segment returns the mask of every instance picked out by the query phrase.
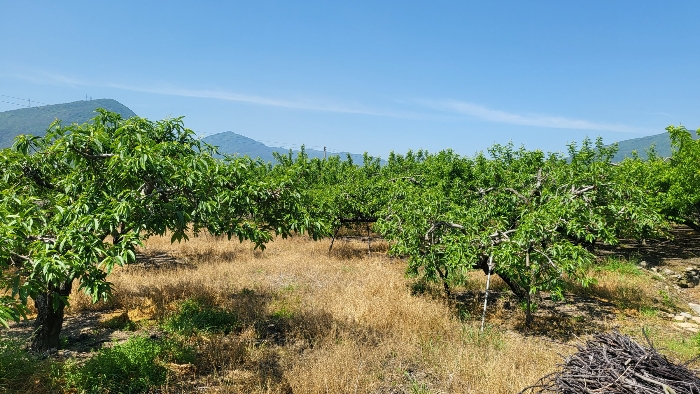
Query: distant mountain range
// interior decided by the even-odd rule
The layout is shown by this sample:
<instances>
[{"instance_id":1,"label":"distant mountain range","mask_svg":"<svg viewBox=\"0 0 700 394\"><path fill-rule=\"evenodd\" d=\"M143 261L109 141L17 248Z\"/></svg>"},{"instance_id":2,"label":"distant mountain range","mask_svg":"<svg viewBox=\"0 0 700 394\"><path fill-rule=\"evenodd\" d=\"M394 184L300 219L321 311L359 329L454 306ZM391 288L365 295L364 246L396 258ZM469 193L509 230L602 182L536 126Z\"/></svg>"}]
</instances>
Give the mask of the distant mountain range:
<instances>
[{"instance_id":1,"label":"distant mountain range","mask_svg":"<svg viewBox=\"0 0 700 394\"><path fill-rule=\"evenodd\" d=\"M646 151L653 145L657 154L662 157L670 157L672 152L669 133L665 132L660 134L625 140L618 142L618 153L614 156L613 161L620 161L627 157L631 157L632 152L636 151L641 158L647 158ZM698 139L694 129L689 129L693 138Z\"/></svg>"},{"instance_id":2,"label":"distant mountain range","mask_svg":"<svg viewBox=\"0 0 700 394\"><path fill-rule=\"evenodd\" d=\"M19 109L0 112L0 148L11 147L15 136L22 134L44 135L49 125L56 119L60 119L65 126L74 123L82 124L94 117L96 108L103 108L120 114L126 119L137 115L132 110L115 100L111 99L98 99L86 101L78 101L69 103Z\"/></svg>"},{"instance_id":3,"label":"distant mountain range","mask_svg":"<svg viewBox=\"0 0 700 394\"><path fill-rule=\"evenodd\" d=\"M121 114L123 118L129 118L137 115L132 110L115 100L111 99L97 99L86 101L78 101L69 103L27 108L0 112L0 149L12 146L13 141L16 136L21 134L44 135L49 125L56 119L60 119L64 125L76 123L82 124L94 117L96 108L103 108ZM275 162L272 152L287 154L290 150L277 147L270 147L253 139L229 131L208 136L202 140L219 148L219 153L235 155L247 155L253 158L259 158L265 161ZM311 149L305 150L309 157L323 158L325 152ZM363 163L363 154L350 154L354 162ZM335 155L345 159L347 152L327 152L328 156ZM294 150L292 154L297 155L298 150Z\"/></svg>"},{"instance_id":4,"label":"distant mountain range","mask_svg":"<svg viewBox=\"0 0 700 394\"><path fill-rule=\"evenodd\" d=\"M132 110L115 100L111 99L96 99L98 100L78 101L69 103L43 106L0 112L0 148L11 147L15 136L23 134L43 135L50 124L56 119L60 119L63 124L83 123L94 117L96 108L102 108L121 114L125 119L136 115ZM218 147L221 154L232 154L245 155L267 161L274 162L273 152L287 154L290 150L278 147L270 147L258 141L230 131L206 136L203 141ZM618 142L619 149L613 161L619 161L626 157L631 156L632 151L637 151L641 158L646 158L645 150L654 145L658 155L665 157L671 156L671 147L669 135L665 132L660 134L625 140ZM325 152L311 149L305 150L309 157L323 158ZM363 162L362 154L350 154L353 161L358 164ZM329 152L328 155L337 155L344 159L348 152ZM693 138L697 137L693 131ZM294 155L299 152L295 150Z\"/></svg>"},{"instance_id":5,"label":"distant mountain range","mask_svg":"<svg viewBox=\"0 0 700 394\"><path fill-rule=\"evenodd\" d=\"M288 154L289 149L277 147L270 147L258 141L231 131L227 131L202 138L204 142L218 147L220 153L229 154L246 155L252 158L259 158L265 161L275 162L273 151L284 155ZM363 155L359 154L353 154L346 152L327 152L327 156L340 156L343 160L349 154L355 164L363 164ZM312 149L305 149L306 154L311 158L324 158L324 152ZM294 149L292 154L296 155L299 151Z\"/></svg>"}]
</instances>

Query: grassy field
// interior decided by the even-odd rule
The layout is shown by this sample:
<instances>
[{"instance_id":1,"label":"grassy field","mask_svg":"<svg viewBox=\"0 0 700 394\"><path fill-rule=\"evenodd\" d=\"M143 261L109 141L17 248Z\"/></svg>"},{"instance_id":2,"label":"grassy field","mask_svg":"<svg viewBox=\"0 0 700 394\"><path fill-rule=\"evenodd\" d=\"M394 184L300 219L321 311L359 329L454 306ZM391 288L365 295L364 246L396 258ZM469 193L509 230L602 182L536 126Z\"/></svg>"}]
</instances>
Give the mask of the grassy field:
<instances>
[{"instance_id":1,"label":"grassy field","mask_svg":"<svg viewBox=\"0 0 700 394\"><path fill-rule=\"evenodd\" d=\"M64 331L64 349L46 360L35 359L19 351L20 341L32 330L28 323L19 324L3 335L0 357L6 372L0 372L0 392L117 392L126 390L124 384L138 377L140 384L128 388L133 391L174 392L265 393L515 393L556 369L557 364L588 334L613 328L641 339L644 326L652 339L671 358L686 361L700 352L700 336L674 328L665 314L683 309L682 294L649 271L637 268L634 258L601 257L601 266L591 270L598 283L585 289L572 285L566 302L555 304L542 297L532 329L525 329L523 311L498 280L492 282L494 290L484 332L479 331L485 276L475 272L467 286L457 290L454 298L447 301L436 287L404 277L405 262L386 257L386 244L374 242L369 256L366 243L338 240L329 256L327 242L314 242L305 238L278 239L261 252L250 245L202 235L186 243L170 245L169 238L151 238L141 252L140 263L113 272L114 300L94 305L83 295L74 292ZM20 366L7 367L11 360L27 357Z\"/></svg>"}]
</instances>

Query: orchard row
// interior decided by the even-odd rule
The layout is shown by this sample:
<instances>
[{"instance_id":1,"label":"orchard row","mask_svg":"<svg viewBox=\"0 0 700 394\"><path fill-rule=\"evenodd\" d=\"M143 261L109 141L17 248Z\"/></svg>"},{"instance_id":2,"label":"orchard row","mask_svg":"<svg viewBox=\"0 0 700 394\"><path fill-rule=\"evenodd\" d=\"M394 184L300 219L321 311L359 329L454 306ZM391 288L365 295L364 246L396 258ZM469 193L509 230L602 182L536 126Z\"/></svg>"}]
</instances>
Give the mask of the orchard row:
<instances>
[{"instance_id":1,"label":"orchard row","mask_svg":"<svg viewBox=\"0 0 700 394\"><path fill-rule=\"evenodd\" d=\"M212 147L200 142L179 118L153 122L141 118L121 119L117 114L101 111L89 124L65 126L55 122L43 137L19 136L12 149L0 150L0 285L8 291L0 298L0 323L22 318L31 299L39 312L31 348L40 352L57 346L65 308L74 281L96 301L110 296L109 274L115 266L135 261L135 249L147 236L171 234L172 241L184 241L202 231L249 241L262 248L274 237L307 233L315 239L333 237L341 226L355 222L369 223L391 244L389 253L406 258L409 274L442 283L446 292L463 281L467 272L477 268L500 276L516 295L529 305L530 295L542 290L561 298L566 280L588 284L587 270L595 261L593 252L597 243L614 244L621 238L646 239L661 236L672 223L682 223L700 231L700 145L685 128L668 127L674 148L673 158L663 159L648 151L648 159L631 158L619 163L610 162L616 148L585 140L581 146L570 145L567 156L498 145L470 158L448 150L433 154L422 151L390 155L386 164L366 155L361 164L339 158L310 159L302 152L296 157L280 155L275 165L240 157L221 158Z\"/></svg>"}]
</instances>

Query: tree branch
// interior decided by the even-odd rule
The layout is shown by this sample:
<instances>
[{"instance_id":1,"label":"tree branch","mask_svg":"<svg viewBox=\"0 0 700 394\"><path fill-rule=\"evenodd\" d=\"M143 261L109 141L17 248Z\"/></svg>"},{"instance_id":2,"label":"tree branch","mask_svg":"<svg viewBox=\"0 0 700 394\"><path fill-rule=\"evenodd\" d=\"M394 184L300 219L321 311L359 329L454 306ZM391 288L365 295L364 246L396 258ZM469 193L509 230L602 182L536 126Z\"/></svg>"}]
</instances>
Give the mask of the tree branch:
<instances>
[{"instance_id":1,"label":"tree branch","mask_svg":"<svg viewBox=\"0 0 700 394\"><path fill-rule=\"evenodd\" d=\"M110 153L102 154L92 154L82 151L79 150L74 147L71 146L70 149L74 152L88 159L94 160L98 160L105 159L115 156L115 154L108 154Z\"/></svg>"},{"instance_id":2,"label":"tree branch","mask_svg":"<svg viewBox=\"0 0 700 394\"><path fill-rule=\"evenodd\" d=\"M503 242L509 241L510 239L508 235L516 231L516 229L512 229L504 232L498 230L489 236L491 239L492 245L495 246Z\"/></svg>"},{"instance_id":3,"label":"tree branch","mask_svg":"<svg viewBox=\"0 0 700 394\"><path fill-rule=\"evenodd\" d=\"M563 277L563 271L558 267L556 265L550 257L542 251L538 249L534 248L533 249L534 251L545 257L551 266L559 273L560 277L564 278Z\"/></svg>"},{"instance_id":4,"label":"tree branch","mask_svg":"<svg viewBox=\"0 0 700 394\"><path fill-rule=\"evenodd\" d=\"M47 236L31 236L27 237L28 242L29 241L40 241L47 244L55 244L57 239L55 237Z\"/></svg>"},{"instance_id":5,"label":"tree branch","mask_svg":"<svg viewBox=\"0 0 700 394\"><path fill-rule=\"evenodd\" d=\"M504 190L512 192L514 194L526 203L530 202L529 201L529 199L524 196L514 189L509 187L508 187L504 189Z\"/></svg>"},{"instance_id":6,"label":"tree branch","mask_svg":"<svg viewBox=\"0 0 700 394\"><path fill-rule=\"evenodd\" d=\"M573 186L572 187L571 193L575 196L578 196L583 194L587 192L596 188L596 186L594 185L591 185L587 186L582 186L581 188L577 189Z\"/></svg>"},{"instance_id":7,"label":"tree branch","mask_svg":"<svg viewBox=\"0 0 700 394\"><path fill-rule=\"evenodd\" d=\"M442 221L432 222L431 226L426 233L424 238L426 242L429 241L430 237L429 237L431 233L435 231L438 227L445 227L457 229L462 230L465 228L461 225L454 223Z\"/></svg>"},{"instance_id":8,"label":"tree branch","mask_svg":"<svg viewBox=\"0 0 700 394\"><path fill-rule=\"evenodd\" d=\"M490 187L485 189L483 188L481 188L477 189L477 191L482 197L484 196L491 191L495 190L494 189L494 187Z\"/></svg>"},{"instance_id":9,"label":"tree branch","mask_svg":"<svg viewBox=\"0 0 700 394\"><path fill-rule=\"evenodd\" d=\"M23 169L23 174L32 180L38 185L47 189L55 189L55 186L51 183L43 178L39 172L33 168L26 166Z\"/></svg>"},{"instance_id":10,"label":"tree branch","mask_svg":"<svg viewBox=\"0 0 700 394\"><path fill-rule=\"evenodd\" d=\"M420 185L421 183L415 177L411 176L402 176L404 177L399 177L390 179L387 181L391 182L395 182L399 180L406 180L417 185Z\"/></svg>"}]
</instances>

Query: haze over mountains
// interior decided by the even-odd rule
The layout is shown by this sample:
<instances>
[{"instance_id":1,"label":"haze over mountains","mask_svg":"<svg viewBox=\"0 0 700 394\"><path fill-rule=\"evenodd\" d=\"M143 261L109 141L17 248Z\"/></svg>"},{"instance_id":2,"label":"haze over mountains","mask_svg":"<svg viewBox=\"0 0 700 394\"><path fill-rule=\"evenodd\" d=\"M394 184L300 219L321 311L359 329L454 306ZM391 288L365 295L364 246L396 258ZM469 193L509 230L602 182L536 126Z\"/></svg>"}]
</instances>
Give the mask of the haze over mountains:
<instances>
[{"instance_id":1,"label":"haze over mountains","mask_svg":"<svg viewBox=\"0 0 700 394\"><path fill-rule=\"evenodd\" d=\"M43 135L50 124L56 119L60 119L63 124L83 123L94 117L96 108L103 108L121 114L125 119L136 115L132 110L115 100L111 99L96 99L98 100L80 101L0 112L0 148L11 147L15 135L24 134ZM232 132L228 131L204 137L203 141L218 147L221 154L231 154L246 155L266 161L274 162L273 151L285 155L290 151L284 148L268 146L251 138ZM637 151L641 157L646 157L644 151L654 144L657 154L666 158L671 155L671 147L669 135L665 133L626 140L618 142L619 151L613 160L619 161L626 157L631 156L632 151ZM305 150L309 157L323 158L325 152L311 149ZM350 154L352 160L356 163L363 163L363 154ZM327 155L337 155L344 159L349 153L345 152L328 152Z\"/></svg>"}]
</instances>

